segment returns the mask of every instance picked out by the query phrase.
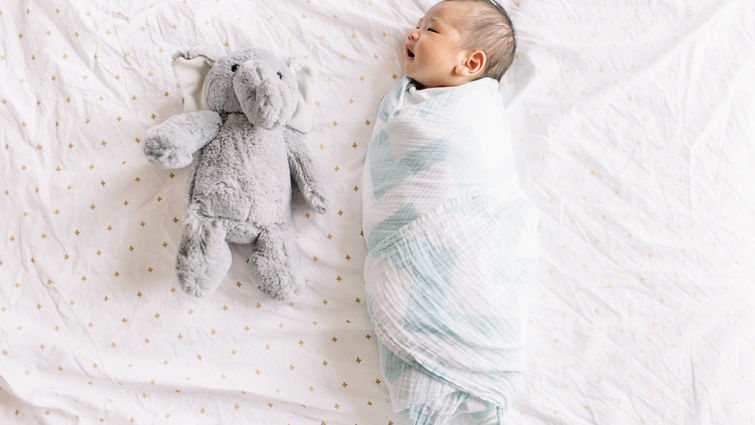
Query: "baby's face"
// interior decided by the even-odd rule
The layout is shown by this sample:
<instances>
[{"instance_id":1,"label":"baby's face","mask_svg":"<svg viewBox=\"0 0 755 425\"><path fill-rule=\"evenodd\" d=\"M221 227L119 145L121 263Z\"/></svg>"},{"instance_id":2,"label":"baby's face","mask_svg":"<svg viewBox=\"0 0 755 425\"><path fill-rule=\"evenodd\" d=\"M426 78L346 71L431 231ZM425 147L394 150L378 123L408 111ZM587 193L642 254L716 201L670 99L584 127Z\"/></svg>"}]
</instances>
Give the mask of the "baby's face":
<instances>
[{"instance_id":1,"label":"baby's face","mask_svg":"<svg viewBox=\"0 0 755 425\"><path fill-rule=\"evenodd\" d=\"M461 41L462 33L458 25L464 13L461 3L451 2L443 2L435 5L421 18L416 28L409 33L408 38L404 45L404 73L426 87L440 87L457 85L458 81L454 77L454 70L465 53L458 47Z\"/></svg>"}]
</instances>

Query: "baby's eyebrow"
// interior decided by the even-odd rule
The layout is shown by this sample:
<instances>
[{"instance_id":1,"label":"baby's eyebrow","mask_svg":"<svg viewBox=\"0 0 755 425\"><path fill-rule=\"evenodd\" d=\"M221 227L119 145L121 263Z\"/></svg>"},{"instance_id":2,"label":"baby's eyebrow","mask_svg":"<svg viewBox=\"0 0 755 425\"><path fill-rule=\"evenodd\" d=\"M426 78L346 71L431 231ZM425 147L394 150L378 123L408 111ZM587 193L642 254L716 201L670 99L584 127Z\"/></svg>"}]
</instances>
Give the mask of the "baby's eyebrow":
<instances>
[{"instance_id":1,"label":"baby's eyebrow","mask_svg":"<svg viewBox=\"0 0 755 425\"><path fill-rule=\"evenodd\" d=\"M436 17L432 17L428 20L431 21L428 23L436 25L441 25L442 23ZM422 22L424 21L424 17L418 21L417 26L421 26Z\"/></svg>"}]
</instances>

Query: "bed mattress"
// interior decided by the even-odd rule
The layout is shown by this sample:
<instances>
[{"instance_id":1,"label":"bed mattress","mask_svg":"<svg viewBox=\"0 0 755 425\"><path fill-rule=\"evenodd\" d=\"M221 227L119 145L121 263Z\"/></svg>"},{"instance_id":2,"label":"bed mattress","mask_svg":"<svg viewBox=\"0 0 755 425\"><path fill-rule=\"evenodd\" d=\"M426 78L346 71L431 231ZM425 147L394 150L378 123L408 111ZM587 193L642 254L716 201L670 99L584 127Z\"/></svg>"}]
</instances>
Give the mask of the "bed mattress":
<instances>
[{"instance_id":1,"label":"bed mattress","mask_svg":"<svg viewBox=\"0 0 755 425\"><path fill-rule=\"evenodd\" d=\"M381 98L401 75L401 44L433 0L284 0L273 2L232 0L155 2L27 1L0 6L0 424L217 424L406 424L406 418L392 410L379 368L377 343L367 315L362 274L366 246L361 231L362 165ZM538 277L531 288L528 317L528 377L505 419L510 424L745 424L755 422L755 151L755 3L746 0L505 2L518 31L519 49L513 66L501 82L522 187L540 210ZM330 211L321 216L294 199L295 261L307 283L292 302L277 302L258 291L245 269L249 250L233 246L233 267L220 288L205 299L183 295L175 279L174 264L185 207L184 191L190 169L160 170L147 163L142 150L147 128L184 109L169 60L175 52L198 46L225 53L244 46L264 47L283 57L312 57L319 69L309 146L331 197Z\"/></svg>"}]
</instances>

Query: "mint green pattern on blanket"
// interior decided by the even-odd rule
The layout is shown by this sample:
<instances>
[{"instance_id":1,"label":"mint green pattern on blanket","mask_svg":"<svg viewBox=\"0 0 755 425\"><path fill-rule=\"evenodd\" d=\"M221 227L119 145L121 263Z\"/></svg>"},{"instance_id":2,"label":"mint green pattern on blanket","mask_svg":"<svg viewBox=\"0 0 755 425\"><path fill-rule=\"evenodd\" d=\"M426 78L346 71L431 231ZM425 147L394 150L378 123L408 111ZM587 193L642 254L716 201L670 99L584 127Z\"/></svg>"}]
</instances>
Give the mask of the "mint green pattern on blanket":
<instances>
[{"instance_id":1,"label":"mint green pattern on blanket","mask_svg":"<svg viewBox=\"0 0 755 425\"><path fill-rule=\"evenodd\" d=\"M417 215L413 202L405 205L395 213L384 220L375 227L369 234L367 238L367 245L369 250L373 250L381 242L387 238L395 234L400 228L416 219Z\"/></svg>"},{"instance_id":2,"label":"mint green pattern on blanket","mask_svg":"<svg viewBox=\"0 0 755 425\"><path fill-rule=\"evenodd\" d=\"M419 172L445 159L448 151L448 139L436 139L431 143L413 152L406 157L398 161L394 160L389 136L385 131L381 131L370 143L367 151L371 158L371 165L370 170L374 184L374 194L377 199L381 198L385 193L410 176Z\"/></svg>"}]
</instances>

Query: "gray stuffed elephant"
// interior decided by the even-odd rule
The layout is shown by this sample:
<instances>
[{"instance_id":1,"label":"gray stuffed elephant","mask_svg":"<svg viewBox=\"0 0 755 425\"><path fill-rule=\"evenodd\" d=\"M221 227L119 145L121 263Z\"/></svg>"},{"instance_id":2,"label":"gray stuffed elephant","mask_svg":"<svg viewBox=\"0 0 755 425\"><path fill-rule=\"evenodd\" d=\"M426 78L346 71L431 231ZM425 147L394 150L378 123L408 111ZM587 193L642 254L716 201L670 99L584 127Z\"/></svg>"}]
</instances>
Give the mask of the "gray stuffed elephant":
<instances>
[{"instance_id":1,"label":"gray stuffed elephant","mask_svg":"<svg viewBox=\"0 0 755 425\"><path fill-rule=\"evenodd\" d=\"M289 261L294 237L290 226L292 179L309 206L319 213L324 213L327 205L326 197L315 176L313 164L305 145L304 134L309 125L314 67L297 61L286 63L265 50L246 48L213 61L206 56L180 54L174 58L174 68L184 94L186 111L148 129L144 149L147 159L157 167L173 169L195 163L187 187L188 209L176 260L176 273L182 288L189 294L202 297L216 289L231 267L231 253L228 243L251 244L250 274L261 290L278 299L290 299L302 285Z\"/></svg>"}]
</instances>

